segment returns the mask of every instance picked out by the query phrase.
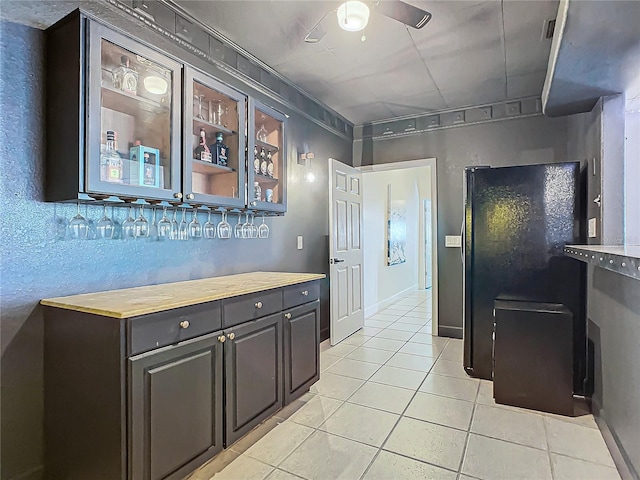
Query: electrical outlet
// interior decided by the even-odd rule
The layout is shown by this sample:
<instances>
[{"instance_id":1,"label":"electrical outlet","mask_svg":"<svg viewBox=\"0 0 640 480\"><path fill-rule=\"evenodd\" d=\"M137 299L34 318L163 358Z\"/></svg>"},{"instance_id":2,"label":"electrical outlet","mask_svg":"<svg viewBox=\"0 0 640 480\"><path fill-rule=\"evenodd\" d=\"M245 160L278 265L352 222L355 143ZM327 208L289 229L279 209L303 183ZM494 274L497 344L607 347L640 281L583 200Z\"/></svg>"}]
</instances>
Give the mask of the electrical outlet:
<instances>
[{"instance_id":1,"label":"electrical outlet","mask_svg":"<svg viewBox=\"0 0 640 480\"><path fill-rule=\"evenodd\" d=\"M450 247L452 248L461 247L461 245L462 239L460 235L448 235L446 236L445 237L445 247Z\"/></svg>"},{"instance_id":2,"label":"electrical outlet","mask_svg":"<svg viewBox=\"0 0 640 480\"><path fill-rule=\"evenodd\" d=\"M303 236L299 235L298 237L297 235L297 248L298 250L302 250L303 248Z\"/></svg>"}]
</instances>

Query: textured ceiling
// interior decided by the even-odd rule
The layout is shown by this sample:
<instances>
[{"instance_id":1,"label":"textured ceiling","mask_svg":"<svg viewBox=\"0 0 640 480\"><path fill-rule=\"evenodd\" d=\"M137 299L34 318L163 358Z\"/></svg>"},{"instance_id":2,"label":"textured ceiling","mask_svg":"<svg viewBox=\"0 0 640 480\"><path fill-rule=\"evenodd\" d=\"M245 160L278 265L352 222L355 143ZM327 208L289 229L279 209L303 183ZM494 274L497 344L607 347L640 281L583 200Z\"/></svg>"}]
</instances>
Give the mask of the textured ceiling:
<instances>
[{"instance_id":1,"label":"textured ceiling","mask_svg":"<svg viewBox=\"0 0 640 480\"><path fill-rule=\"evenodd\" d=\"M460 0L412 1L408 2L433 13L433 19L422 29L416 30L383 16L372 13L364 42L360 41L360 33L343 32L338 26L333 13L323 23L329 33L317 44L306 44L303 39L324 13L339 6L340 1L210 1L176 0L179 5L201 21L218 31L356 124L405 115L506 100L541 94L545 76L551 41L541 39L545 20L555 18L558 7L558 0L523 1L519 0L466 1Z\"/></svg>"}]
</instances>

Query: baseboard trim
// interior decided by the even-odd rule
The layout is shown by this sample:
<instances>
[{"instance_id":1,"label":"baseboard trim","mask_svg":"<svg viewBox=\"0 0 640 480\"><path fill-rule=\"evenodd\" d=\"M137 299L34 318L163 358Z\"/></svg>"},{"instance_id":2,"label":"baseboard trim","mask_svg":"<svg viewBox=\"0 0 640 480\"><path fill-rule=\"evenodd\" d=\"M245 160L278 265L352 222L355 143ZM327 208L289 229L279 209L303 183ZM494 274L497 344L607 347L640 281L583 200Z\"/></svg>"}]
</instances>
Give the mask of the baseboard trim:
<instances>
[{"instance_id":1,"label":"baseboard trim","mask_svg":"<svg viewBox=\"0 0 640 480\"><path fill-rule=\"evenodd\" d=\"M438 325L438 336L445 337L449 337L459 339L463 339L463 331L462 327L455 327L442 325Z\"/></svg>"},{"instance_id":2,"label":"baseboard trim","mask_svg":"<svg viewBox=\"0 0 640 480\"><path fill-rule=\"evenodd\" d=\"M418 285L417 283L401 291L396 294L368 307L366 307L364 313L366 319L406 296L411 293L418 290Z\"/></svg>"},{"instance_id":3,"label":"baseboard trim","mask_svg":"<svg viewBox=\"0 0 640 480\"><path fill-rule=\"evenodd\" d=\"M640 480L640 476L631 463L629 458L624 448L621 444L614 430L606 422L604 411L596 401L592 399L592 411L597 424L601 432L622 480Z\"/></svg>"}]
</instances>

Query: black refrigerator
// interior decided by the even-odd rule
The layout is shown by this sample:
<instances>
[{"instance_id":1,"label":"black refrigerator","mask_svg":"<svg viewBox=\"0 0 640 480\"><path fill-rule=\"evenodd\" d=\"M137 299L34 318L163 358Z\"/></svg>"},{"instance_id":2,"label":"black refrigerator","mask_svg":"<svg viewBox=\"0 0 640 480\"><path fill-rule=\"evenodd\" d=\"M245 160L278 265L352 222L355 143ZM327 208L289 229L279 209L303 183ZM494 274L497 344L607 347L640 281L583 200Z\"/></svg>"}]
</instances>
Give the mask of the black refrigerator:
<instances>
[{"instance_id":1,"label":"black refrigerator","mask_svg":"<svg viewBox=\"0 0 640 480\"><path fill-rule=\"evenodd\" d=\"M573 341L574 393L583 394L586 364L585 280L586 274L583 262L577 262L563 255L563 246L584 243L583 209L580 166L579 162L491 168L487 167L469 167L464 170L466 187L463 250L464 276L464 368L470 376L492 380L494 303L495 299L564 304L573 314Z\"/></svg>"}]
</instances>

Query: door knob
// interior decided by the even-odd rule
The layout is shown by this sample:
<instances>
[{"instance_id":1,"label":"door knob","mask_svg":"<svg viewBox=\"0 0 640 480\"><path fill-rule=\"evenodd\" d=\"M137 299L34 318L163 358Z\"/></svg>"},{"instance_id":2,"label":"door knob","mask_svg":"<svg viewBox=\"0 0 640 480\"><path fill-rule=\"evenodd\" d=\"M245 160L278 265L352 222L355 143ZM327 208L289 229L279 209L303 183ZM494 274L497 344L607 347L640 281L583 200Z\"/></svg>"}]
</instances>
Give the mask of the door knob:
<instances>
[{"instance_id":1,"label":"door knob","mask_svg":"<svg viewBox=\"0 0 640 480\"><path fill-rule=\"evenodd\" d=\"M178 199L182 199L183 195L182 193L178 192L174 194L174 197Z\"/></svg>"},{"instance_id":2,"label":"door knob","mask_svg":"<svg viewBox=\"0 0 640 480\"><path fill-rule=\"evenodd\" d=\"M292 316L291 313L287 313L283 316L287 319L291 319Z\"/></svg>"},{"instance_id":3,"label":"door knob","mask_svg":"<svg viewBox=\"0 0 640 480\"><path fill-rule=\"evenodd\" d=\"M223 335L222 335L218 337L218 341L221 343L224 343L226 341L226 337Z\"/></svg>"},{"instance_id":4,"label":"door knob","mask_svg":"<svg viewBox=\"0 0 640 480\"><path fill-rule=\"evenodd\" d=\"M179 323L179 325L182 329L186 329L190 326L190 322L188 320L184 320Z\"/></svg>"},{"instance_id":5,"label":"door knob","mask_svg":"<svg viewBox=\"0 0 640 480\"><path fill-rule=\"evenodd\" d=\"M195 197L193 193L190 193L186 195L186 198L189 200L193 200Z\"/></svg>"},{"instance_id":6,"label":"door knob","mask_svg":"<svg viewBox=\"0 0 640 480\"><path fill-rule=\"evenodd\" d=\"M345 262L345 260L336 258L332 258L334 259L331 259L330 263L341 263Z\"/></svg>"},{"instance_id":7,"label":"door knob","mask_svg":"<svg viewBox=\"0 0 640 480\"><path fill-rule=\"evenodd\" d=\"M260 301L256 303L255 304L255 308L261 309L263 307L263 303Z\"/></svg>"},{"instance_id":8,"label":"door knob","mask_svg":"<svg viewBox=\"0 0 640 480\"><path fill-rule=\"evenodd\" d=\"M235 334L233 332L231 333L230 333L226 336L230 339L228 340L233 340L235 338Z\"/></svg>"},{"instance_id":9,"label":"door knob","mask_svg":"<svg viewBox=\"0 0 640 480\"><path fill-rule=\"evenodd\" d=\"M302 295L304 296L308 296L309 292L306 290L304 291L302 291Z\"/></svg>"}]
</instances>

